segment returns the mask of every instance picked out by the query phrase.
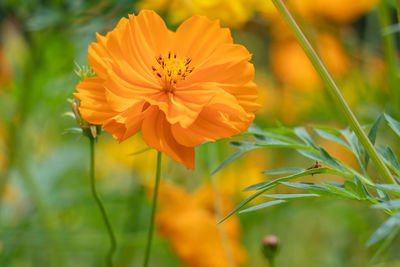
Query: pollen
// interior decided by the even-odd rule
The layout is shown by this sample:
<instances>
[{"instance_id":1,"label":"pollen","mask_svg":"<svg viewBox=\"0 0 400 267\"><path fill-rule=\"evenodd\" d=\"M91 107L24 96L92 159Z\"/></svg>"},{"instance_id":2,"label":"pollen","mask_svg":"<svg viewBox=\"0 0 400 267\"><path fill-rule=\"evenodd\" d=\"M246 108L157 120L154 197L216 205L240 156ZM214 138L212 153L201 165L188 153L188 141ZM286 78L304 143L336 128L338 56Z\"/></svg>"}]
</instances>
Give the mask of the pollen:
<instances>
[{"instance_id":1,"label":"pollen","mask_svg":"<svg viewBox=\"0 0 400 267\"><path fill-rule=\"evenodd\" d=\"M152 70L155 75L160 79L163 85L163 89L164 91L173 93L174 92L179 81L185 80L193 71L195 67L191 67L191 58L184 58L178 57L176 53L168 52L168 54L163 56L161 55L155 58L157 63L155 66L152 66Z\"/></svg>"}]
</instances>

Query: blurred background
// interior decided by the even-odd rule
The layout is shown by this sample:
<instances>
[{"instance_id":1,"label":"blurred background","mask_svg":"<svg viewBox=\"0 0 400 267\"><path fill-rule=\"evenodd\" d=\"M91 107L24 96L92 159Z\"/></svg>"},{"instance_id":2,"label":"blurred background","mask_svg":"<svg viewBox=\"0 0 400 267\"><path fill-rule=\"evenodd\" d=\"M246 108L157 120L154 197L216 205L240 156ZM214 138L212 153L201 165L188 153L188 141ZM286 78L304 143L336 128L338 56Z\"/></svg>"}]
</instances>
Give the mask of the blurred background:
<instances>
[{"instance_id":1,"label":"blurred background","mask_svg":"<svg viewBox=\"0 0 400 267\"><path fill-rule=\"evenodd\" d=\"M321 80L270 2L265 0L148 0L138 1L116 0L94 1L72 0L0 0L0 266L102 266L109 242L101 216L91 195L89 181L89 141L67 129L77 127L75 120L63 114L72 110L69 101L80 78L73 72L78 66L87 65L87 47L95 38L95 31L103 34L112 29L120 18L143 9L153 9L161 15L172 30L185 19L195 14L207 15L211 19L219 19L222 25L231 28L235 42L245 45L253 55L261 109L256 114L256 124L262 128L273 127L280 123L288 126L326 125L346 128L345 120L324 89ZM260 172L283 167L309 168L314 162L299 157L293 151L277 150L258 150L245 155L209 179L209 173L234 151L225 140L216 143L203 144L196 151L196 170L191 172L164 156L156 232L151 258L151 266L193 266L197 267L254 266L268 266L260 250L263 237L271 233L279 237L281 250L276 260L276 266L367 266L381 245L366 249L366 240L387 217L382 213L349 201L325 200L306 200L232 217L218 227L216 222L229 212L249 194L241 191L244 187L268 179ZM400 97L397 58L398 27L394 0L290 0L287 4L338 84L348 102L363 124L370 124L384 111L398 119L400 115ZM150 214L150 200L156 161L156 151L152 150L136 155L130 155L147 147L138 134L119 145L108 133L102 133L96 147L96 171L98 191L103 200L118 240L118 248L115 258L115 266L141 266ZM400 266L398 238L396 243L375 257L375 266ZM344 162L356 166L353 154L330 142L320 139L319 144ZM378 141L387 145L392 137L383 126ZM275 193L284 191L278 187Z\"/></svg>"}]
</instances>

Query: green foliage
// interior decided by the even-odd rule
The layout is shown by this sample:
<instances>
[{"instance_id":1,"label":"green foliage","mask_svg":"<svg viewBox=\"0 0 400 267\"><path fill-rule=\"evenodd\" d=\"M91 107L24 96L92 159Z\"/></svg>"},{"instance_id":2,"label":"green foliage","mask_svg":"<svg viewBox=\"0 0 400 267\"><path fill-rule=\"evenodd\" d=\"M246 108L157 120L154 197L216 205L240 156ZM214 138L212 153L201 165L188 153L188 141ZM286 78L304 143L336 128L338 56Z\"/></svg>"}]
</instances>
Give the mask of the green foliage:
<instances>
[{"instance_id":1,"label":"green foliage","mask_svg":"<svg viewBox=\"0 0 400 267\"><path fill-rule=\"evenodd\" d=\"M366 245L370 246L382 240L390 237L393 232L400 227L400 197L400 185L392 184L381 184L374 182L378 179L371 179L367 171L369 160L369 156L359 142L355 134L349 129L339 129L327 127L310 127L318 136L336 143L351 151L357 159L361 173L331 155L322 147L318 146L308 131L303 126L292 129L281 127L266 130L262 130L253 125L243 136L252 136L254 141L233 141L232 145L240 150L220 164L212 174L220 170L246 152L261 148L282 148L293 149L303 156L316 161L316 164L308 168L284 168L266 171L261 173L268 176L285 175L280 177L267 180L247 187L242 191L257 191L244 200L230 213L219 222L224 221L237 211L241 213L253 211L301 199L331 198L357 201L369 205L373 208L381 210L392 216L371 236ZM400 123L385 113L377 119L371 126L368 136L372 144L375 144L379 127L383 118L394 132L400 136ZM379 146L378 151L385 163L396 175L400 177L400 162L391 148ZM344 183L330 182L313 183L307 182L292 182L292 180L312 175L318 175L318 180L323 181L321 176L329 174L344 178ZM305 191L305 193L281 194L263 194L268 190L281 185ZM269 201L241 210L247 204L257 197L263 195L269 198L278 199ZM319 163L324 163L328 167L322 167Z\"/></svg>"}]
</instances>

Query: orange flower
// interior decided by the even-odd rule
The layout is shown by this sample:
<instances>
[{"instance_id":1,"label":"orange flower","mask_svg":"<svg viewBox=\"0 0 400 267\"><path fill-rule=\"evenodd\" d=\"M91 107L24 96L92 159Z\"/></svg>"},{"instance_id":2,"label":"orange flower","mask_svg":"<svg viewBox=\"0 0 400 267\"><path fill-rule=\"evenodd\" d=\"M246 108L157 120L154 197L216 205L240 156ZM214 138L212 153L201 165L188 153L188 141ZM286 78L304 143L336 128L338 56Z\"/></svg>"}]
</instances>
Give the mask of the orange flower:
<instances>
[{"instance_id":1,"label":"orange flower","mask_svg":"<svg viewBox=\"0 0 400 267\"><path fill-rule=\"evenodd\" d=\"M93 124L102 124L104 129L112 134L114 138L121 142L141 130L143 138L148 145L166 154L190 169L194 169L194 147L206 141L214 141L220 138L226 138L245 131L254 119L254 111L260 106L254 102L257 97L257 87L253 81L254 71L253 65L248 62L251 56L245 47L233 43L229 29L221 28L218 21L210 21L206 17L194 16L182 23L175 32L168 30L163 20L154 11L141 11L138 16L133 15L121 19L115 29L103 36L97 34L97 41L89 46L88 62L98 76L89 78L78 84L75 96L81 100L80 112L85 120Z\"/></svg>"},{"instance_id":2,"label":"orange flower","mask_svg":"<svg viewBox=\"0 0 400 267\"><path fill-rule=\"evenodd\" d=\"M233 216L222 224L218 226L216 218L213 199L214 199L212 188L208 185L203 186L192 193L188 193L185 189L167 182L162 182L160 186L160 208L157 214L157 221L159 233L169 241L172 248L183 262L184 266L193 267L224 267L229 266L229 261L226 254L227 245L231 251L235 266L245 266L247 259L247 254L240 242L241 234L241 227L237 215ZM225 214L231 211L234 207L231 199L228 194L222 193L221 196L223 212ZM221 236L219 226L226 232L226 241Z\"/></svg>"}]
</instances>

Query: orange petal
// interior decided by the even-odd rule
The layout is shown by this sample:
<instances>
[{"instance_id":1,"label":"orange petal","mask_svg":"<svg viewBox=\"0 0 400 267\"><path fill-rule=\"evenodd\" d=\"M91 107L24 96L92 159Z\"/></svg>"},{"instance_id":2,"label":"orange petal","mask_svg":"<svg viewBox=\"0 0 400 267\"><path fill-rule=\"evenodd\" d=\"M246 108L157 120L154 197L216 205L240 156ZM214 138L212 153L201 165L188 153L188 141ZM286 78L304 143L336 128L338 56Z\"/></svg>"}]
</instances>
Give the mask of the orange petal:
<instances>
[{"instance_id":1,"label":"orange petal","mask_svg":"<svg viewBox=\"0 0 400 267\"><path fill-rule=\"evenodd\" d=\"M208 58L208 56L222 44L232 44L233 42L229 29L220 27L219 21L211 21L207 18L203 16L194 16L184 21L179 27L178 27L174 41L174 47L179 56L191 58L194 65L198 65Z\"/></svg>"},{"instance_id":2,"label":"orange petal","mask_svg":"<svg viewBox=\"0 0 400 267\"><path fill-rule=\"evenodd\" d=\"M176 142L176 141L172 134L170 125L167 121L164 114L158 108L154 106L149 108L146 112L145 117L143 121L142 128L142 134L143 138L148 145L152 147L161 152L164 152L170 157L176 161L181 163L185 165L189 169L194 169L194 148L184 146Z\"/></svg>"},{"instance_id":3,"label":"orange petal","mask_svg":"<svg viewBox=\"0 0 400 267\"><path fill-rule=\"evenodd\" d=\"M213 109L209 107L205 107L202 111L195 122L191 126L187 128L183 128L178 124L172 125L172 132L177 142L181 144L186 146L193 147L199 145L205 141L213 141L217 140L221 138L227 138L240 133L242 131L246 130L251 124L252 120L241 122L241 125L239 125L233 120L228 120L227 117L217 110ZM240 126L240 129L237 127Z\"/></svg>"},{"instance_id":4,"label":"orange petal","mask_svg":"<svg viewBox=\"0 0 400 267\"><path fill-rule=\"evenodd\" d=\"M110 108L107 102L105 95L103 83L102 79L98 77L91 77L82 81L78 84L76 88L78 92L73 94L80 100L81 100L79 109L83 119L88 122L94 124L103 124L103 122L116 115L116 112Z\"/></svg>"}]
</instances>

